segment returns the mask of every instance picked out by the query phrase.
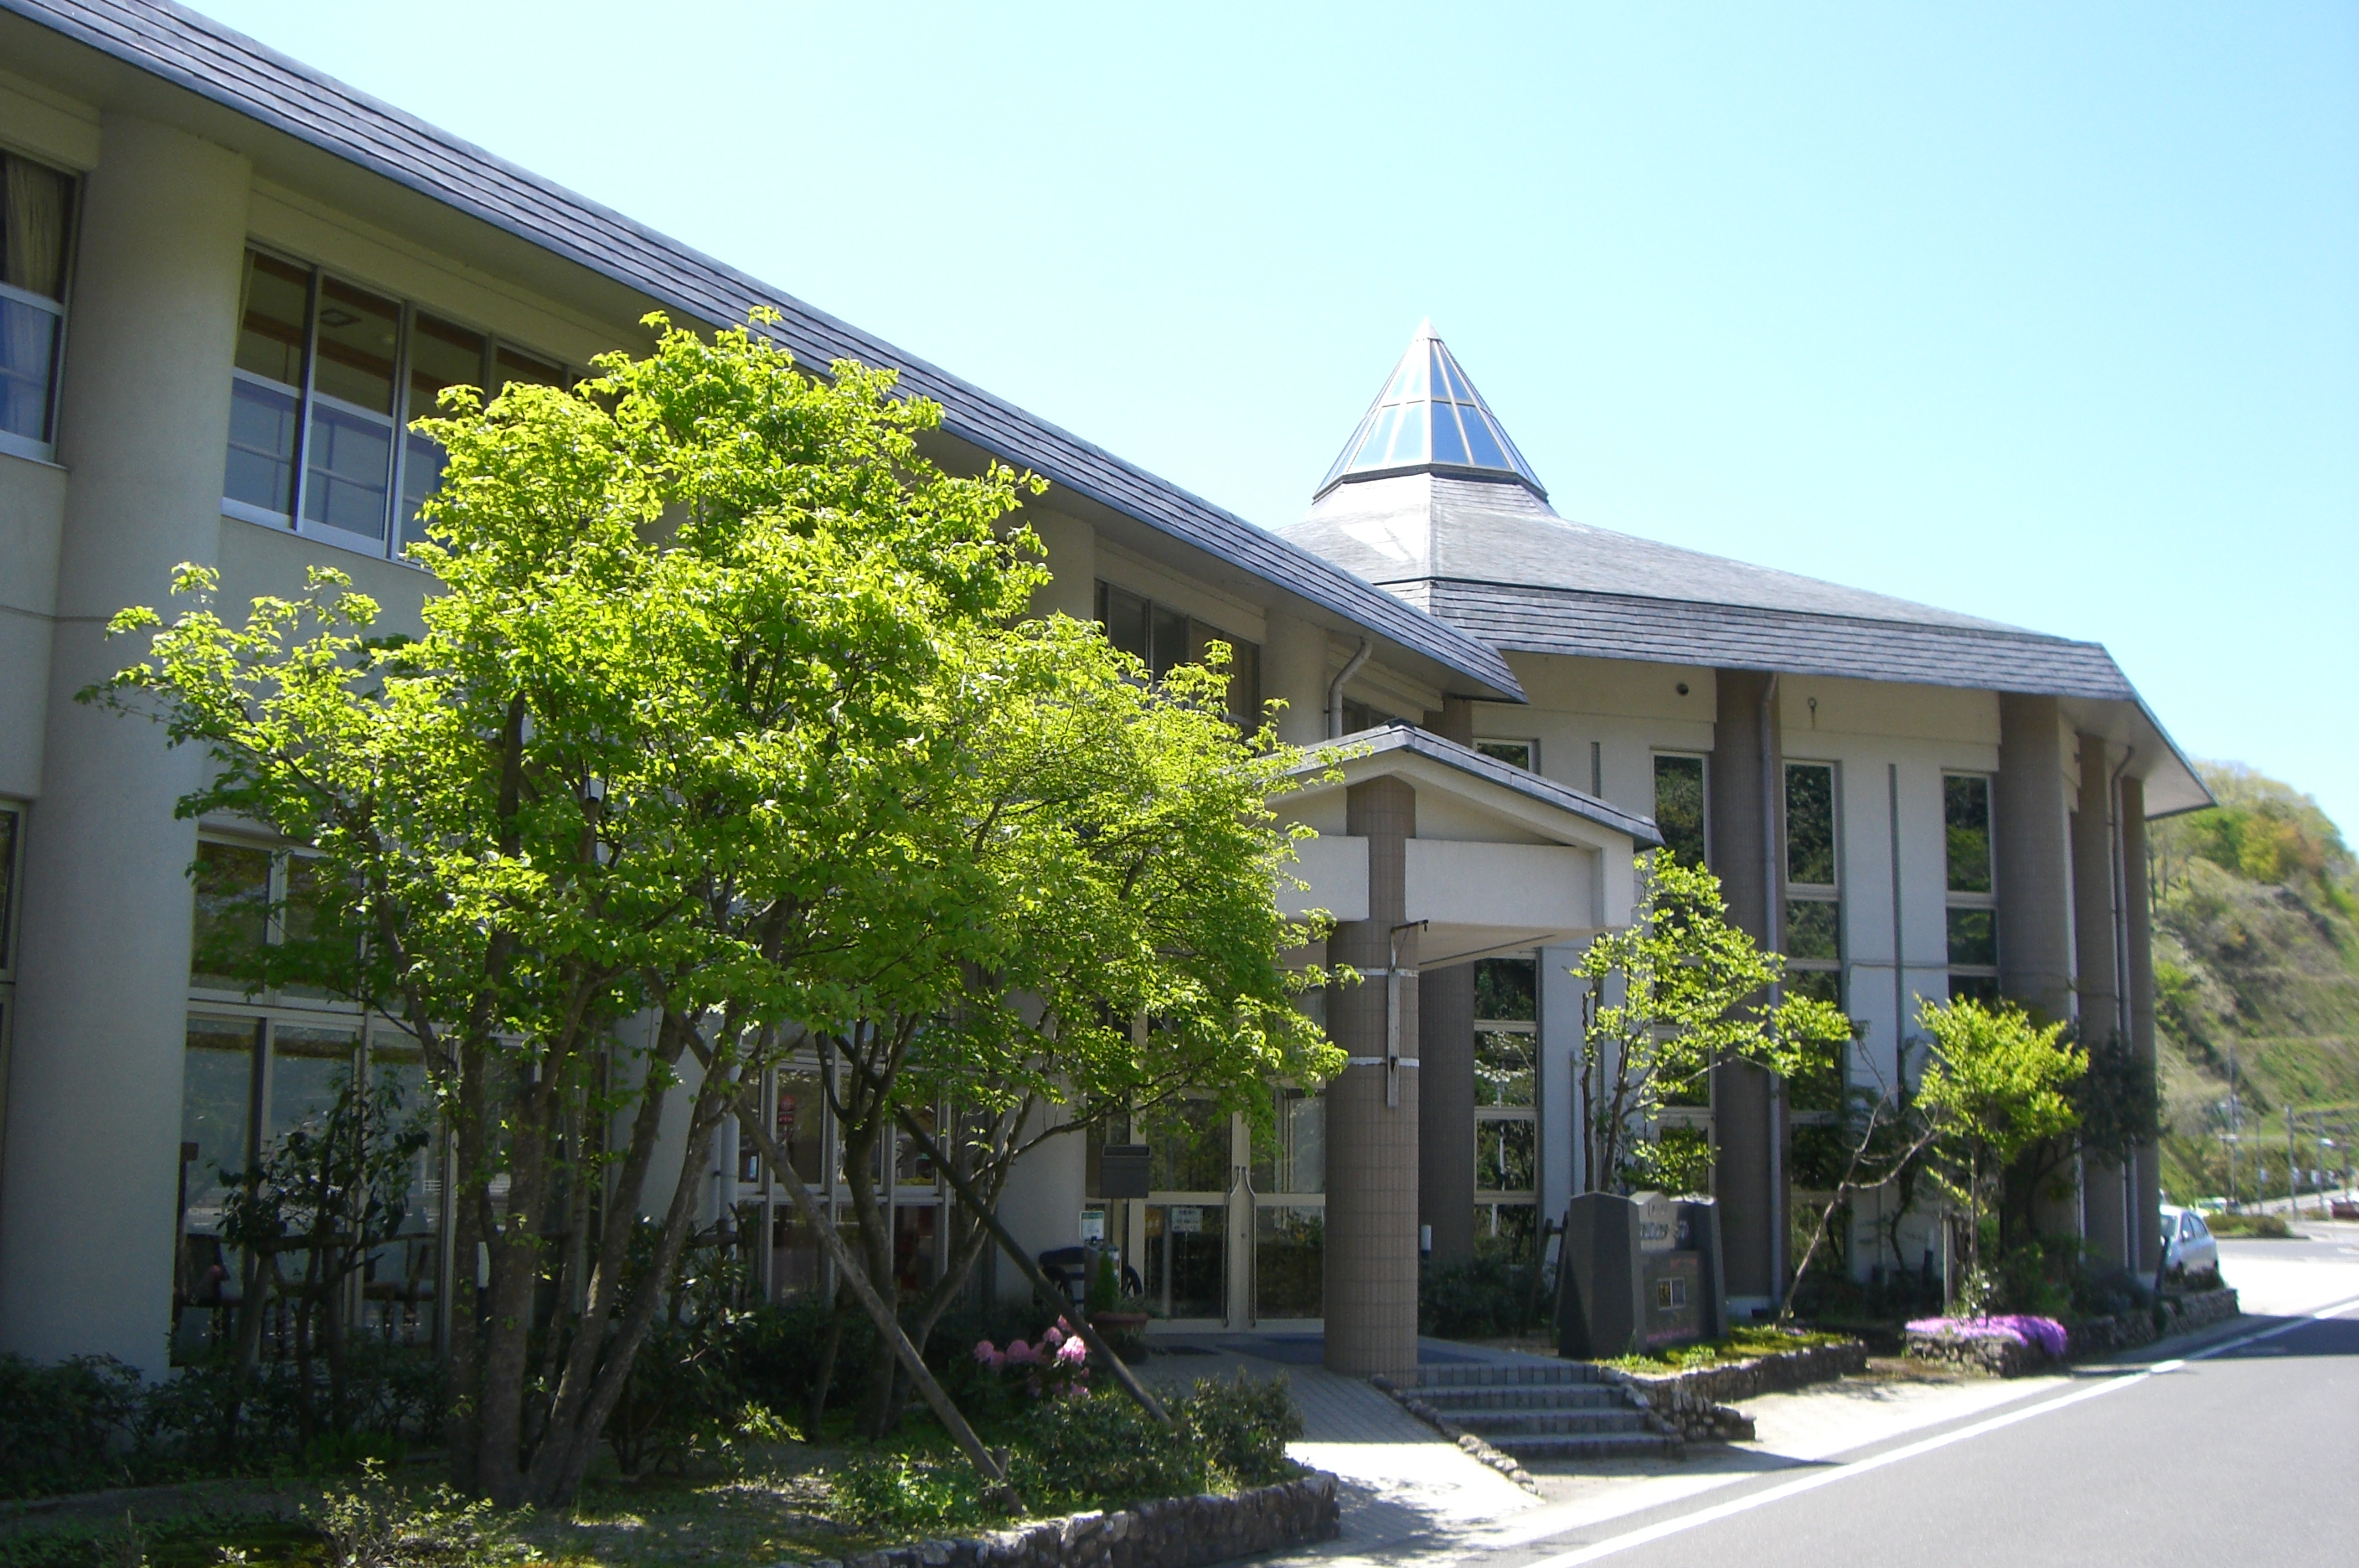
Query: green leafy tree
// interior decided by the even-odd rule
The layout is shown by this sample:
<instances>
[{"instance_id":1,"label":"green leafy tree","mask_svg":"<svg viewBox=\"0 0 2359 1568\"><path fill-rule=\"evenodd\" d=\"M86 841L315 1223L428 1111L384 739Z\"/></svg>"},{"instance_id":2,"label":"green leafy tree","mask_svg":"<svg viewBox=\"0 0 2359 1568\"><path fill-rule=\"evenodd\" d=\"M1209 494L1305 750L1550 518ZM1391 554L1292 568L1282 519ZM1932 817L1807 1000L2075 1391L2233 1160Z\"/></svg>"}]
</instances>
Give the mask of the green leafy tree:
<instances>
[{"instance_id":1,"label":"green leafy tree","mask_svg":"<svg viewBox=\"0 0 2359 1568\"><path fill-rule=\"evenodd\" d=\"M819 380L754 333L665 331L650 357L606 356L578 389L513 387L486 407L461 389L424 429L448 455L417 559L440 579L414 641L375 636L377 606L335 572L316 569L303 595L256 600L242 623L214 614L210 572L183 568L178 618L126 610L114 630L150 636L150 654L93 696L161 717L173 742L206 747L214 771L183 811L239 814L318 850L307 942L268 951L266 981L325 985L389 1018L417 1039L457 1157L452 1223L461 1279L482 1268L479 1310L453 1312L449 1432L454 1480L505 1503L560 1504L575 1493L688 1239L715 1128L812 1029L881 1038L905 1058L923 1038L1019 1046L1000 982L1049 986L1055 964L1015 963L1022 878L1081 861L1003 843L1060 836L1120 866L1048 758L1021 752L1027 710L1053 710L1096 633L1022 620L1044 577L1031 536L1009 518L1027 483L1003 467L956 476L919 449L940 409L894 396L894 376L843 361ZM1063 1062L1111 1032L1107 1004L1221 1022L1203 1046L1274 1041L1256 1067L1312 1061L1313 1036L1277 1017L1274 914L1250 953L1213 950L1243 927L1209 927L1182 962L1133 944L1092 1012L1082 979L1051 998L1069 1012L1030 1049ZM1196 912L1269 894L1285 845L1264 814L1229 831L1243 851L1204 870ZM1232 805L1266 782L1235 740L1154 776L1169 831L1196 787ZM688 1113L675 1170L655 1168L668 1099ZM669 1189L651 1242L633 1250L647 1194ZM1068 886L1031 883L1043 931Z\"/></svg>"},{"instance_id":2,"label":"green leafy tree","mask_svg":"<svg viewBox=\"0 0 2359 1568\"><path fill-rule=\"evenodd\" d=\"M1768 1001L1785 962L1728 921L1717 877L1658 852L1643 862L1633 924L1593 939L1571 974L1587 982L1585 1025L1578 1060L1581 1102L1587 1108L1586 1188L1597 1191L1628 1190L1634 1180L1692 1178L1697 1160L1676 1143L1663 1155L1644 1140L1667 1104L1701 1094L1709 1073L1723 1062L1750 1062L1789 1078L1819 1070L1852 1040L1851 1022L1832 1004L1801 996Z\"/></svg>"},{"instance_id":3,"label":"green leafy tree","mask_svg":"<svg viewBox=\"0 0 2359 1568\"><path fill-rule=\"evenodd\" d=\"M1957 998L1942 1004L1920 1003L1919 1022L1931 1041L1930 1057L1918 1088L1917 1104L1930 1127L1930 1171L1942 1192L1964 1209L1968 1229L1968 1268L1953 1305L1970 1312L1985 1309L1990 1288L1980 1248L1983 1220L1998 1198L2006 1168L2040 1141L2066 1137L2078 1123L2071 1096L2087 1066L2087 1056L2073 1045L2064 1024L2037 1025L2013 1003L1992 1007L1970 998Z\"/></svg>"},{"instance_id":4,"label":"green leafy tree","mask_svg":"<svg viewBox=\"0 0 2359 1568\"><path fill-rule=\"evenodd\" d=\"M1158 681L1093 628L1058 618L1014 628L1004 640L993 698L942 719L962 722L957 796L925 806L963 833L955 852L980 875L955 915L968 929L913 957L906 940L871 949L849 944L812 962L835 966L862 1011L821 1037L842 1067L827 1088L850 1170L865 1170L912 1120L988 1208L995 1207L1016 1164L1035 1148L1184 1095L1200 1116L1267 1115L1269 1082L1284 1076L1315 1083L1341 1068L1341 1054L1294 1004L1318 971L1288 972L1283 955L1311 938L1312 927L1279 917L1271 893L1293 852L1269 805L1294 787L1294 757L1267 735L1240 735L1222 711L1227 681L1221 659L1172 670ZM852 1185L860 1253L873 1289L899 1313L920 1348L992 1242L981 1214L960 1203L948 1213L941 1276L909 1300L900 1290L885 1213L864 1182ZM875 1349L859 1427L881 1436L897 1404L892 1351ZM766 1141L750 1092L740 1100L741 1126Z\"/></svg>"}]
</instances>

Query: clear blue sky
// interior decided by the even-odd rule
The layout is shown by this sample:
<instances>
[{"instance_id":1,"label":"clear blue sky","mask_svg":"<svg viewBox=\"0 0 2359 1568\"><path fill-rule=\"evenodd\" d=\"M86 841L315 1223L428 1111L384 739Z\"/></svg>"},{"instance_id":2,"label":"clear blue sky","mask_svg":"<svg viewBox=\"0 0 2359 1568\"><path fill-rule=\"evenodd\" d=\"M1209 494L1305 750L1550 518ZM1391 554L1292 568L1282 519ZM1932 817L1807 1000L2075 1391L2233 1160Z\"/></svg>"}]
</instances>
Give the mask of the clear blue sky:
<instances>
[{"instance_id":1,"label":"clear blue sky","mask_svg":"<svg viewBox=\"0 0 2359 1568\"><path fill-rule=\"evenodd\" d=\"M1292 521L1421 316L1430 315L1570 517L2105 643L2187 751L2244 761L2307 789L2359 835L2359 7L2349 4L1989 5L1092 5L411 3L399 7L210 0L203 9L278 48L843 316L1267 527Z\"/></svg>"}]
</instances>

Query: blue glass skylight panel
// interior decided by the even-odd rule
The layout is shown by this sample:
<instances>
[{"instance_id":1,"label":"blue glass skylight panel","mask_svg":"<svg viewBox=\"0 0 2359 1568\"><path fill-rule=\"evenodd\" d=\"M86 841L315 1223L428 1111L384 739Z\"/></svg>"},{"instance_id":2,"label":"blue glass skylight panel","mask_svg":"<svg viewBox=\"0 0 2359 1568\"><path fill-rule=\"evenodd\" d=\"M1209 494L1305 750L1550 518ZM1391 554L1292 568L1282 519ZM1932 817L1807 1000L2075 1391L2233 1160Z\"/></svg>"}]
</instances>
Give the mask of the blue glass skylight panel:
<instances>
[{"instance_id":1,"label":"blue glass skylight panel","mask_svg":"<svg viewBox=\"0 0 2359 1568\"><path fill-rule=\"evenodd\" d=\"M1465 413L1471 425L1480 419L1473 409L1462 409L1456 405L1445 402L1436 402L1431 405L1432 429L1431 460L1436 463L1463 466L1469 463L1466 443L1461 433L1459 414Z\"/></svg>"},{"instance_id":2,"label":"blue glass skylight panel","mask_svg":"<svg viewBox=\"0 0 2359 1568\"><path fill-rule=\"evenodd\" d=\"M1509 461L1495 437L1490 420L1479 408L1462 409L1469 452L1465 461L1473 467L1512 468L1517 466Z\"/></svg>"},{"instance_id":3,"label":"blue glass skylight panel","mask_svg":"<svg viewBox=\"0 0 2359 1568\"><path fill-rule=\"evenodd\" d=\"M1431 468L1452 473L1516 479L1545 499L1544 489L1443 343L1431 332L1430 323L1422 327L1321 484L1320 495L1345 478Z\"/></svg>"},{"instance_id":4,"label":"blue glass skylight panel","mask_svg":"<svg viewBox=\"0 0 2359 1568\"><path fill-rule=\"evenodd\" d=\"M1427 415L1430 406L1422 402L1404 405L1386 461L1388 466L1422 463L1427 461Z\"/></svg>"}]
</instances>

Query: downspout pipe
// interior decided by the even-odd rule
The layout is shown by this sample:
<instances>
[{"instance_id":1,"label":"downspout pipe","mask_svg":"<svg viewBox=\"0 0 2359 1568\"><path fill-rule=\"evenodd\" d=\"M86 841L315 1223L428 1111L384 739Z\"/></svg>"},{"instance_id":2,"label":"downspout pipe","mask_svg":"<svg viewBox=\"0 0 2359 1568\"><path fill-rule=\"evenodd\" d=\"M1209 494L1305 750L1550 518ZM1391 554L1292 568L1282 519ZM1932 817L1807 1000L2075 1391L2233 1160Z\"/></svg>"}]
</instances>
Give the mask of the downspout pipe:
<instances>
[{"instance_id":1,"label":"downspout pipe","mask_svg":"<svg viewBox=\"0 0 2359 1568\"><path fill-rule=\"evenodd\" d=\"M1329 739L1338 738L1343 732L1343 695L1345 685L1369 659L1373 650L1373 640L1366 637L1361 637L1357 649L1329 684L1326 696L1327 718L1326 733Z\"/></svg>"}]
</instances>

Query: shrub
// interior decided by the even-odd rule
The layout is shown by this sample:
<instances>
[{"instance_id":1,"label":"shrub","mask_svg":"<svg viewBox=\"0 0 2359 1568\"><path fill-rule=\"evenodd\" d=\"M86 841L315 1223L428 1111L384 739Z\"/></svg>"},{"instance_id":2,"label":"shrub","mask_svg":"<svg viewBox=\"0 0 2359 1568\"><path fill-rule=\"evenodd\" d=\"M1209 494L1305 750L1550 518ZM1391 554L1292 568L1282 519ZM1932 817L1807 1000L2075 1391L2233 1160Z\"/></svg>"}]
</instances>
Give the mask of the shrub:
<instances>
[{"instance_id":1,"label":"shrub","mask_svg":"<svg viewBox=\"0 0 2359 1568\"><path fill-rule=\"evenodd\" d=\"M1010 1477L1033 1508L1116 1508L1133 1500L1197 1494L1214 1485L1209 1454L1183 1420L1179 1433L1168 1432L1125 1395L1109 1393L1043 1402L1025 1417Z\"/></svg>"},{"instance_id":2,"label":"shrub","mask_svg":"<svg viewBox=\"0 0 2359 1568\"><path fill-rule=\"evenodd\" d=\"M857 1531L887 1534L938 1533L984 1523L995 1518L995 1511L983 1500L977 1477L964 1458L942 1461L891 1453L862 1453L848 1457L830 1476L832 1512L838 1521Z\"/></svg>"},{"instance_id":3,"label":"shrub","mask_svg":"<svg viewBox=\"0 0 2359 1568\"><path fill-rule=\"evenodd\" d=\"M1536 1312L1529 1264L1512 1262L1493 1254L1458 1264L1438 1264L1427 1258L1419 1266L1419 1333L1439 1337L1463 1339L1500 1337L1541 1327L1549 1301L1544 1280Z\"/></svg>"},{"instance_id":4,"label":"shrub","mask_svg":"<svg viewBox=\"0 0 2359 1568\"><path fill-rule=\"evenodd\" d=\"M0 1497L25 1497L101 1487L136 1478L129 1462L131 1443L143 1409L143 1387L137 1371L109 1356L82 1356L45 1367L12 1353L0 1356Z\"/></svg>"},{"instance_id":5,"label":"shrub","mask_svg":"<svg viewBox=\"0 0 2359 1568\"><path fill-rule=\"evenodd\" d=\"M505 1518L486 1500L466 1501L445 1485L421 1496L388 1485L382 1465L371 1459L364 1463L362 1483L356 1487L331 1493L301 1512L326 1542L325 1568L403 1568L415 1564L446 1564L465 1568L516 1563L531 1553L516 1541Z\"/></svg>"},{"instance_id":6,"label":"shrub","mask_svg":"<svg viewBox=\"0 0 2359 1568\"><path fill-rule=\"evenodd\" d=\"M1171 1413L1215 1468L1239 1486L1266 1485L1286 1478L1292 1471L1284 1451L1287 1443L1301 1436L1304 1423L1283 1376L1256 1385L1242 1374L1232 1383L1199 1378L1189 1394L1171 1406Z\"/></svg>"}]
</instances>

